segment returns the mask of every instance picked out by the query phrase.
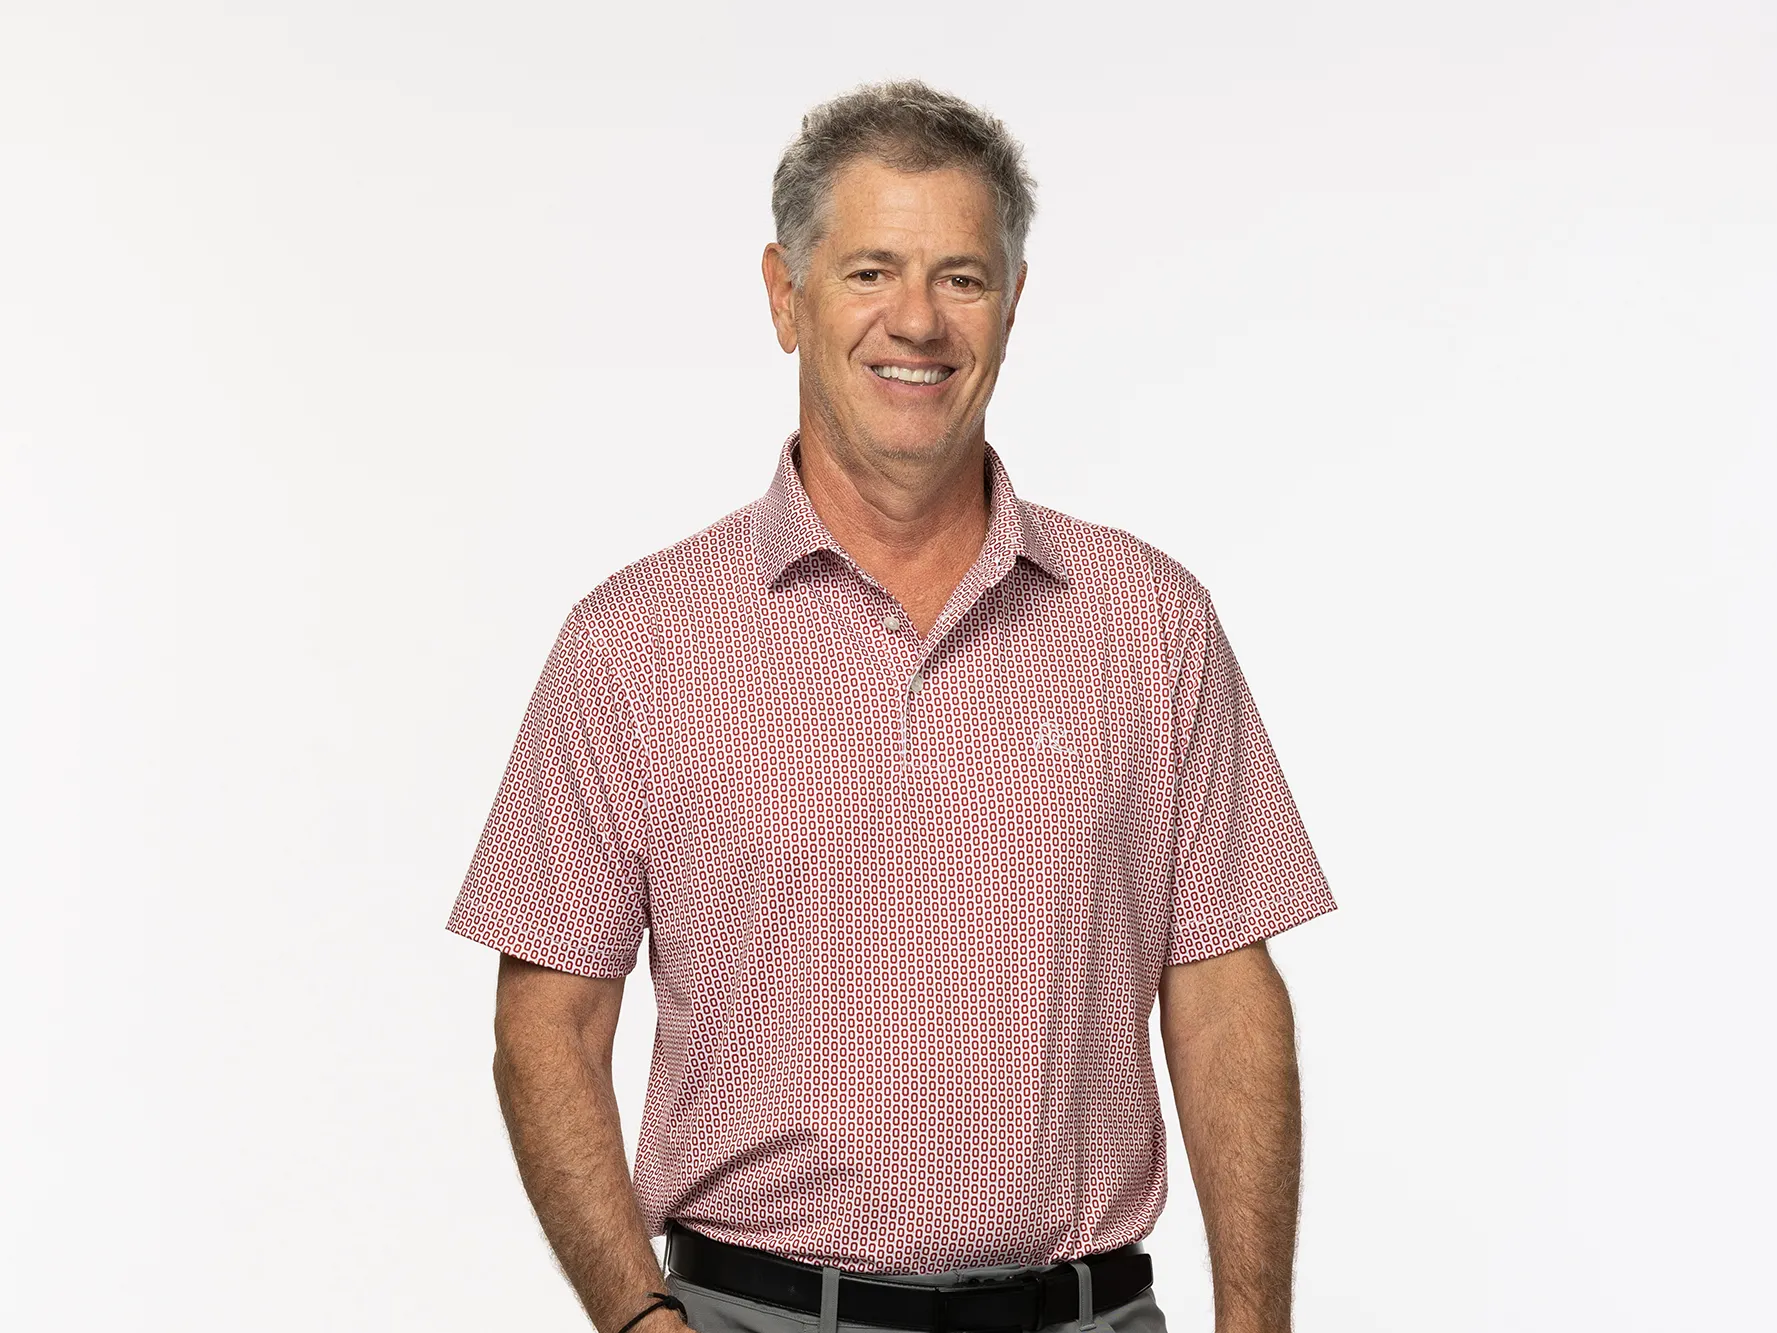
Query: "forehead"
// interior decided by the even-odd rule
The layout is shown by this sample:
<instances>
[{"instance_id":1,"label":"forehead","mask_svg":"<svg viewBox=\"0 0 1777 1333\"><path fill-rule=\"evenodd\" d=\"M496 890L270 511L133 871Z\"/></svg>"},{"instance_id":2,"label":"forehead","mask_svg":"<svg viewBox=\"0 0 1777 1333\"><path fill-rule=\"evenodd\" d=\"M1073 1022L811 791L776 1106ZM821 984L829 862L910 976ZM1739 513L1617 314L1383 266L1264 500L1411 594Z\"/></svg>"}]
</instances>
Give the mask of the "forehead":
<instances>
[{"instance_id":1,"label":"forehead","mask_svg":"<svg viewBox=\"0 0 1777 1333\"><path fill-rule=\"evenodd\" d=\"M826 240L843 250L883 241L883 247L904 250L935 248L954 251L960 247L990 251L996 241L997 221L991 189L977 174L962 168L950 167L918 172L903 171L871 158L848 162L834 177Z\"/></svg>"}]
</instances>

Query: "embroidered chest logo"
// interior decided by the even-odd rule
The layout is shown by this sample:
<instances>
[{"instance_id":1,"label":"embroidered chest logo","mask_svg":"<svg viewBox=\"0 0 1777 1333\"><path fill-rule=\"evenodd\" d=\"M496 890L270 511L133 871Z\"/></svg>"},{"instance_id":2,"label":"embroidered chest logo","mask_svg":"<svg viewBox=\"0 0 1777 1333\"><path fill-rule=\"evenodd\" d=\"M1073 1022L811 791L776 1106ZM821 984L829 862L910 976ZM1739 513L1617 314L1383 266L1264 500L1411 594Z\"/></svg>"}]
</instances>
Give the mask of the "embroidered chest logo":
<instances>
[{"instance_id":1,"label":"embroidered chest logo","mask_svg":"<svg viewBox=\"0 0 1777 1333\"><path fill-rule=\"evenodd\" d=\"M1045 720L1037 725L1033 735L1033 742L1036 749L1045 750L1076 757L1080 754L1078 747L1069 743L1066 732L1059 721Z\"/></svg>"}]
</instances>

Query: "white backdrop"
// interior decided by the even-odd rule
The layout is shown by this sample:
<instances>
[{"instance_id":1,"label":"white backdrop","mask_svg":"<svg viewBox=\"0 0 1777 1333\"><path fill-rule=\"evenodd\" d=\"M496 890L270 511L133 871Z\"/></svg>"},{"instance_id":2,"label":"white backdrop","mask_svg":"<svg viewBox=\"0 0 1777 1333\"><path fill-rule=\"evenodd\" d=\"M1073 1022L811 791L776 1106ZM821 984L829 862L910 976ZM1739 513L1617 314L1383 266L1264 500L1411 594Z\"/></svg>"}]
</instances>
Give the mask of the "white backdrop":
<instances>
[{"instance_id":1,"label":"white backdrop","mask_svg":"<svg viewBox=\"0 0 1777 1333\"><path fill-rule=\"evenodd\" d=\"M989 106L1025 141L1040 188L1028 286L989 429L1023 496L1138 533L1184 562L1214 593L1342 909L1272 942L1298 1007L1307 1133L1298 1326L1327 1333L1533 1333L1769 1327L1772 1153L1773 450L1777 429L1777 10L1761 1L929 6L617 7L562 3L35 4L0 17L0 670L6 1039L0 1322L20 1330L584 1329L513 1170L490 1083L493 954L443 929L531 687L566 608L609 573L755 498L795 417L794 362L775 349L758 272L773 164L806 106L867 78L916 75ZM1211 1329L1202 1229L1175 1127L1171 1205L1150 1243L1174 1333ZM633 1145L654 1018L643 950L619 1031L620 1099Z\"/></svg>"}]
</instances>

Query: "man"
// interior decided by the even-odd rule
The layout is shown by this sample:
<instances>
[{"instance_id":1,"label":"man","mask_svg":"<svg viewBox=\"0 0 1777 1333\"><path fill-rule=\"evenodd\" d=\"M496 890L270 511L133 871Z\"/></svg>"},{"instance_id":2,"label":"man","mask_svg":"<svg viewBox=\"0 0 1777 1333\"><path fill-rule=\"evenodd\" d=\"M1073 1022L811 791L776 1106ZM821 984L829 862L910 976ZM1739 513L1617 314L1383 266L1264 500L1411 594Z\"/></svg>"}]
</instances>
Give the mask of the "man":
<instances>
[{"instance_id":1,"label":"man","mask_svg":"<svg viewBox=\"0 0 1777 1333\"><path fill-rule=\"evenodd\" d=\"M449 928L500 950L494 1076L523 1180L549 1239L599 1333L801 1333L846 1325L920 1329L1164 1328L1142 1246L1166 1199L1165 1145L1146 1026L1157 998L1173 1091L1210 1244L1218 1333L1277 1333L1288 1328L1298 1192L1299 1106L1290 1005L1264 940L1335 906L1208 592L1180 564L1134 537L1019 500L983 426L1024 283L1032 182L1001 123L917 82L863 88L811 112L777 170L764 275L779 346L800 356L800 420L763 498L609 578L574 608L550 656ZM612 1093L612 1032L644 928L660 1016L632 1187ZM649 1238L665 1234L670 1272L663 1276Z\"/></svg>"}]
</instances>

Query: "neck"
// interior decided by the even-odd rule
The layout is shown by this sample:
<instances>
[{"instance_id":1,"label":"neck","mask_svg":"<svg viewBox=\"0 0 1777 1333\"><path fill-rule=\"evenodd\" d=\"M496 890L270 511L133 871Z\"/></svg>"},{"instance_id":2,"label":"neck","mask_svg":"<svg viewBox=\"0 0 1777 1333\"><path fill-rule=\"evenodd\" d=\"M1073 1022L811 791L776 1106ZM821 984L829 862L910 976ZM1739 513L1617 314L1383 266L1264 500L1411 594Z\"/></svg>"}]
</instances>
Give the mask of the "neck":
<instances>
[{"instance_id":1,"label":"neck","mask_svg":"<svg viewBox=\"0 0 1777 1333\"><path fill-rule=\"evenodd\" d=\"M883 455L855 447L828 431L815 415L804 410L799 448L801 481L815 511L854 562L892 592L946 582L953 588L978 557L990 521L985 481L985 436L979 429L963 446L924 455Z\"/></svg>"}]
</instances>

